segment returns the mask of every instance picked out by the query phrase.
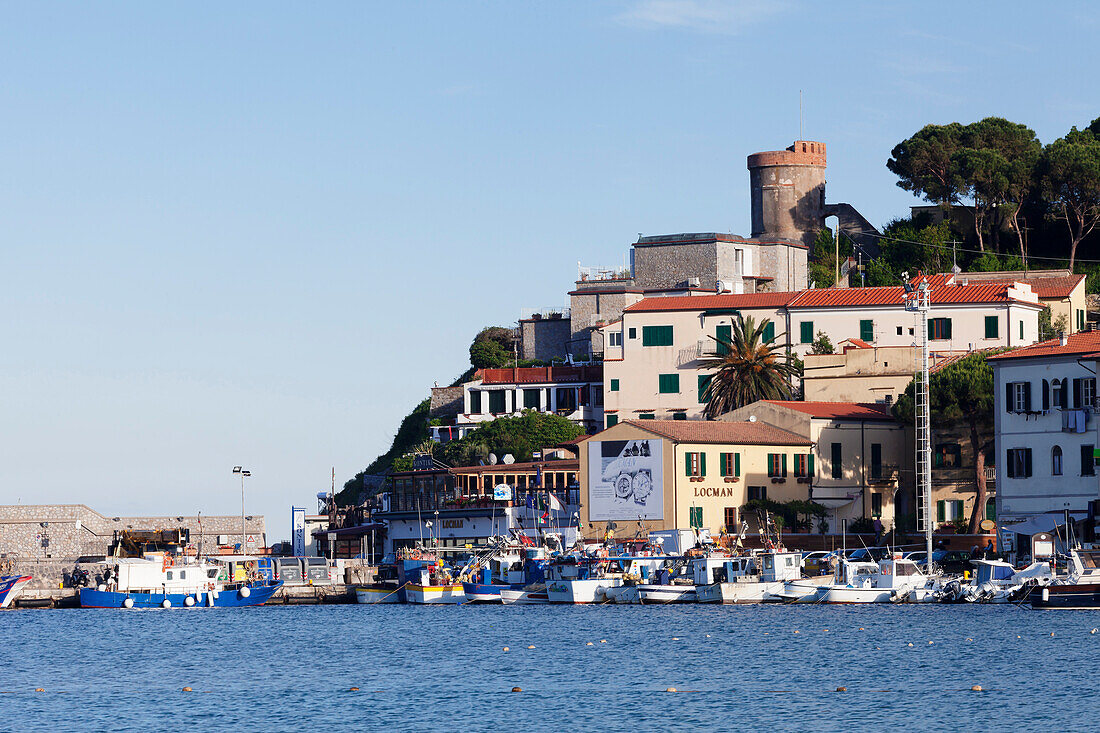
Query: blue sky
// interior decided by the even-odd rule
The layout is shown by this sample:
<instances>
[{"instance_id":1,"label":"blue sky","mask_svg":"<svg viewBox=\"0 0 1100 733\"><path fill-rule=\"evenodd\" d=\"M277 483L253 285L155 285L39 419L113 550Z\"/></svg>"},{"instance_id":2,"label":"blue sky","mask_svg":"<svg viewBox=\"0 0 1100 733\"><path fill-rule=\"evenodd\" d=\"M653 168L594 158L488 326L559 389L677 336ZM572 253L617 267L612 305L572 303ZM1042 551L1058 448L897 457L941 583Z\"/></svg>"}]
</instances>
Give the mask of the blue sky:
<instances>
[{"instance_id":1,"label":"blue sky","mask_svg":"<svg viewBox=\"0 0 1100 733\"><path fill-rule=\"evenodd\" d=\"M386 449L401 417L438 381L448 382L466 367L468 342L482 325L514 323L522 307L560 306L581 264L616 266L637 235L697 231L748 233L747 154L788 146L799 134L799 89L803 93L805 137L829 144L828 199L852 203L877 225L904 213L913 201L883 165L892 146L924 125L999 115L1032 126L1044 143L1099 116L1097 14L1086 3L936 3L625 1L564 3L186 3L0 4L0 306L4 311L0 357L0 503L83 502L105 513L238 513L233 464L251 468L249 511L266 513L271 540L287 537L290 504L311 505L335 466L339 484Z\"/></svg>"}]
</instances>

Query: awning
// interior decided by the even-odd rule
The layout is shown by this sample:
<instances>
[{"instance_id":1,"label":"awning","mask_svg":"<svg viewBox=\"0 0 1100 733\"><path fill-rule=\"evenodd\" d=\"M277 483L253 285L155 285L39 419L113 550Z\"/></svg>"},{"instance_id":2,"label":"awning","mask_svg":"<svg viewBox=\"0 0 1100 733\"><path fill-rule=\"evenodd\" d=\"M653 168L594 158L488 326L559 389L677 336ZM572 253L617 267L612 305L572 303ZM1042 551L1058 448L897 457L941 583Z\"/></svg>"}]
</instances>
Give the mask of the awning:
<instances>
[{"instance_id":1,"label":"awning","mask_svg":"<svg viewBox=\"0 0 1100 733\"><path fill-rule=\"evenodd\" d=\"M1064 512L1053 512L1018 518L1022 521L1007 518L1000 521L1000 531L1005 532L1011 532L1030 536L1040 532L1054 532L1056 527L1064 525ZM1073 520L1078 521L1087 518L1087 511L1071 511L1070 515Z\"/></svg>"}]
</instances>

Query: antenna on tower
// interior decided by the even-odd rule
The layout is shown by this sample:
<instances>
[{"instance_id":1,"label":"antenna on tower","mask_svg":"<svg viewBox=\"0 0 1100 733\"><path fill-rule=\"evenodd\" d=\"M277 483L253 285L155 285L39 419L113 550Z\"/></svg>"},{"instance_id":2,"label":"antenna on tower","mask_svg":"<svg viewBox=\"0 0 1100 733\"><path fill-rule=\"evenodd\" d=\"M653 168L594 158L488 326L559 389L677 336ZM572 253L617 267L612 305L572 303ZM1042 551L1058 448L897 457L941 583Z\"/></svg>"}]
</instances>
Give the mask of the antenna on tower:
<instances>
[{"instance_id":1,"label":"antenna on tower","mask_svg":"<svg viewBox=\"0 0 1100 733\"><path fill-rule=\"evenodd\" d=\"M799 134L799 140L804 140L803 121L803 93L801 89L799 91L799 104L800 108L799 113L799 123L800 127Z\"/></svg>"}]
</instances>

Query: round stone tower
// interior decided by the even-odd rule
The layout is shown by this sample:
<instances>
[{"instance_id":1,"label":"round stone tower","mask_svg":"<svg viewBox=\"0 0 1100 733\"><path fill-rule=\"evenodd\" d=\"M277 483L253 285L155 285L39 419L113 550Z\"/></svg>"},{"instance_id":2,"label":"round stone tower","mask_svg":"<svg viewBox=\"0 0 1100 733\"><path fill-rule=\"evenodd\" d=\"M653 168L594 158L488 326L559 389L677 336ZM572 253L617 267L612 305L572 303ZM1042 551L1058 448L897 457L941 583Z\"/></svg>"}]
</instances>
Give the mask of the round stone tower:
<instances>
[{"instance_id":1,"label":"round stone tower","mask_svg":"<svg viewBox=\"0 0 1100 733\"><path fill-rule=\"evenodd\" d=\"M797 141L786 150L759 152L748 156L747 163L750 175L751 209L751 236L755 238L779 238L797 241L810 246L817 234L825 225L825 186L826 146L823 142Z\"/></svg>"}]
</instances>

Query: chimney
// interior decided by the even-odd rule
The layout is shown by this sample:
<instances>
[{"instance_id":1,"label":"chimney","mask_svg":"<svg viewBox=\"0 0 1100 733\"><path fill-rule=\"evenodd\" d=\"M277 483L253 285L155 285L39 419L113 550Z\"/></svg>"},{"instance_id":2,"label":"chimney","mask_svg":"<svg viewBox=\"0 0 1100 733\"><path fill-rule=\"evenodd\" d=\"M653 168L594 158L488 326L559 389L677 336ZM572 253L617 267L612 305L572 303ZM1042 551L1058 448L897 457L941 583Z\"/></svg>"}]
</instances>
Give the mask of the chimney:
<instances>
[{"instance_id":1,"label":"chimney","mask_svg":"<svg viewBox=\"0 0 1100 733\"><path fill-rule=\"evenodd\" d=\"M1060 346L1066 346L1068 342L1068 338L1066 333L1063 332L1059 334L1059 340Z\"/></svg>"}]
</instances>

